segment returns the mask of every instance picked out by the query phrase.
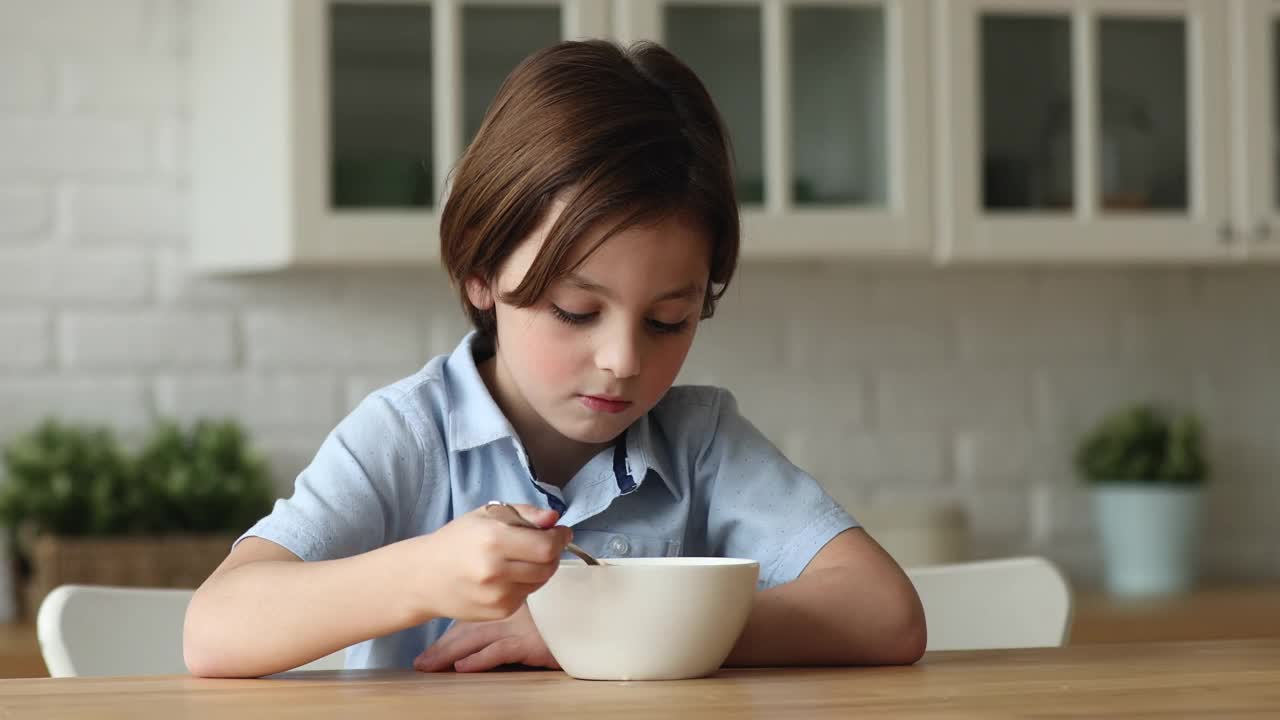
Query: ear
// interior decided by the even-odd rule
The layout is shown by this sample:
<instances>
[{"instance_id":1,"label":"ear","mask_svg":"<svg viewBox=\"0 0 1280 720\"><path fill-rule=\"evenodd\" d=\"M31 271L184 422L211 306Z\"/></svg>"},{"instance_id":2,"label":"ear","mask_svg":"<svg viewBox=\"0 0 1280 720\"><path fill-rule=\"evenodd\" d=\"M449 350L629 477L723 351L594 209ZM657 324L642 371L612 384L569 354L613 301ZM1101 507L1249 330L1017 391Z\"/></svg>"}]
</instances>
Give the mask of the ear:
<instances>
[{"instance_id":1,"label":"ear","mask_svg":"<svg viewBox=\"0 0 1280 720\"><path fill-rule=\"evenodd\" d=\"M492 291L490 287L483 279L478 276L471 276L465 280L465 287L468 299L473 306L481 310L487 310L493 308L495 303Z\"/></svg>"}]
</instances>

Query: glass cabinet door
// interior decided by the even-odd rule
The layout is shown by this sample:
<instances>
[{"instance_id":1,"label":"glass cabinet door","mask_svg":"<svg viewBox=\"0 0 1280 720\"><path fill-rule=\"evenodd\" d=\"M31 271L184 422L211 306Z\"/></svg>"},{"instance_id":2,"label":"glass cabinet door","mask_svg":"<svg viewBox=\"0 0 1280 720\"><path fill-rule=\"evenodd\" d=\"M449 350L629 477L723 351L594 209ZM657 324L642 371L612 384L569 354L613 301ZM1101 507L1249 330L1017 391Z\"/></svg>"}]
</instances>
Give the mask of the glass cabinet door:
<instances>
[{"instance_id":1,"label":"glass cabinet door","mask_svg":"<svg viewBox=\"0 0 1280 720\"><path fill-rule=\"evenodd\" d=\"M1236 99L1235 110L1242 120L1237 126L1243 131L1236 134L1233 150L1236 172L1234 176L1242 189L1237 195L1241 200L1236 205L1236 239L1250 257L1280 258L1280 0L1237 0L1232 4L1231 32L1234 38L1243 38L1244 52L1237 56L1241 64L1233 69L1242 79L1243 97Z\"/></svg>"},{"instance_id":2,"label":"glass cabinet door","mask_svg":"<svg viewBox=\"0 0 1280 720\"><path fill-rule=\"evenodd\" d=\"M1071 19L1067 14L1031 16L992 12L981 16L982 128L982 207L987 211L1015 210L1074 211L1076 178L1074 116L1077 109L1073 96ZM1098 19L1097 51L1096 133L1092 206L1104 212L1156 210L1188 210L1186 26L1185 19L1103 18Z\"/></svg>"},{"instance_id":3,"label":"glass cabinet door","mask_svg":"<svg viewBox=\"0 0 1280 720\"><path fill-rule=\"evenodd\" d=\"M1098 19L1097 40L1098 75L1095 203L1105 212L1167 211L1185 214L1189 208L1189 164L1191 150L1188 131L1188 18L1169 18L1113 17L1103 16Z\"/></svg>"},{"instance_id":4,"label":"glass cabinet door","mask_svg":"<svg viewBox=\"0 0 1280 720\"><path fill-rule=\"evenodd\" d=\"M1016 211L1071 212L1074 208L1074 144L1070 17L1065 14L1027 15L988 13L980 17L982 162L981 169L982 207L988 211Z\"/></svg>"},{"instance_id":5,"label":"glass cabinet door","mask_svg":"<svg viewBox=\"0 0 1280 720\"><path fill-rule=\"evenodd\" d=\"M445 177L467 143L474 137L492 100L504 79L526 55L555 43L568 35L599 36L608 32L603 5L555 0L333 0L327 4L327 60L331 206L336 210L363 208L409 209L435 206Z\"/></svg>"},{"instance_id":6,"label":"glass cabinet door","mask_svg":"<svg viewBox=\"0 0 1280 720\"><path fill-rule=\"evenodd\" d=\"M663 9L664 44L693 70L706 86L723 117L733 141L735 157L735 179L740 203L747 205L763 204L765 191L764 142L763 51L762 10L756 4L690 5L667 3Z\"/></svg>"},{"instance_id":7,"label":"glass cabinet door","mask_svg":"<svg viewBox=\"0 0 1280 720\"><path fill-rule=\"evenodd\" d=\"M927 255L930 238L929 112L927 82L927 4L915 0L622 0L616 4L615 26L621 41L656 40L670 49L700 76L724 118L733 144L737 188L744 226L744 253L756 256L875 254Z\"/></svg>"},{"instance_id":8,"label":"glass cabinet door","mask_svg":"<svg viewBox=\"0 0 1280 720\"><path fill-rule=\"evenodd\" d=\"M462 41L463 119L464 140L468 145L479 129L485 113L506 76L530 53L558 42L561 38L561 8L557 5L466 4L461 13Z\"/></svg>"},{"instance_id":9,"label":"glass cabinet door","mask_svg":"<svg viewBox=\"0 0 1280 720\"><path fill-rule=\"evenodd\" d=\"M797 5L790 8L790 59L792 184L793 203L802 208L845 205L885 207L888 200L888 115L886 39L886 14L883 5Z\"/></svg>"},{"instance_id":10,"label":"glass cabinet door","mask_svg":"<svg viewBox=\"0 0 1280 720\"><path fill-rule=\"evenodd\" d=\"M280 262L397 264L403 262L438 262L438 215L451 170L481 124L485 112L507 74L528 54L566 38L608 36L608 4L594 0L292 0L289 11L296 29L296 78L292 80L296 109L291 113L293 158L289 188L296 198L295 247Z\"/></svg>"},{"instance_id":11,"label":"glass cabinet door","mask_svg":"<svg viewBox=\"0 0 1280 720\"><path fill-rule=\"evenodd\" d=\"M193 245L197 264L206 269L261 270L295 267L420 266L439 263L439 211L452 169L503 79L527 53L565 38L608 37L611 5L604 0L280 0L276 2L214 2L192 3L192 137L202 138L193 161Z\"/></svg>"},{"instance_id":12,"label":"glass cabinet door","mask_svg":"<svg viewBox=\"0 0 1280 720\"><path fill-rule=\"evenodd\" d=\"M609 4L594 0L431 0L435 8L437 76L437 120L435 136L437 152L443 155L444 163L438 163L437 185L442 185L452 167L478 132L488 108L506 77L527 55L566 39L607 37L609 33Z\"/></svg>"},{"instance_id":13,"label":"glass cabinet door","mask_svg":"<svg viewBox=\"0 0 1280 720\"><path fill-rule=\"evenodd\" d=\"M431 10L428 4L335 2L327 7L330 140L329 198L334 209L427 207L434 203L433 165L432 43Z\"/></svg>"},{"instance_id":14,"label":"glass cabinet door","mask_svg":"<svg viewBox=\"0 0 1280 720\"><path fill-rule=\"evenodd\" d=\"M1197 0L1045 0L1033 4L985 0L935 3L943 42L939 87L956 120L944 135L944 163L952 167L947 189L953 214L946 232L945 252L951 256L1141 260L1172 257L1228 257L1232 233L1227 196L1225 5Z\"/></svg>"}]
</instances>

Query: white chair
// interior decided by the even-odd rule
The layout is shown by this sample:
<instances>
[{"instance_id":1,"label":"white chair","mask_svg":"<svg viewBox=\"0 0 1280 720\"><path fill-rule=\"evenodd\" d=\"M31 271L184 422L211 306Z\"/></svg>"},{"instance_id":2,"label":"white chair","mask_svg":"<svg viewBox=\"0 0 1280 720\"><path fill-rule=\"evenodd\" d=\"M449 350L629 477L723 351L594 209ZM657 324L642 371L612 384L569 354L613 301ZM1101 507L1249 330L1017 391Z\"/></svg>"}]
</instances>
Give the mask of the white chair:
<instances>
[{"instance_id":1,"label":"white chair","mask_svg":"<svg viewBox=\"0 0 1280 720\"><path fill-rule=\"evenodd\" d=\"M187 673L182 647L183 626L186 609L193 594L192 590L63 585L50 592L42 602L37 615L37 634L43 658L52 677L115 676ZM340 651L303 666L299 670L328 670L343 668L343 652Z\"/></svg>"},{"instance_id":2,"label":"white chair","mask_svg":"<svg viewBox=\"0 0 1280 720\"><path fill-rule=\"evenodd\" d=\"M906 572L916 588L924 607L928 633L927 650L968 650L1002 648L1055 647L1065 644L1071 621L1071 593L1064 576L1052 563L1042 557L1021 557L986 561L906 568Z\"/></svg>"}]
</instances>

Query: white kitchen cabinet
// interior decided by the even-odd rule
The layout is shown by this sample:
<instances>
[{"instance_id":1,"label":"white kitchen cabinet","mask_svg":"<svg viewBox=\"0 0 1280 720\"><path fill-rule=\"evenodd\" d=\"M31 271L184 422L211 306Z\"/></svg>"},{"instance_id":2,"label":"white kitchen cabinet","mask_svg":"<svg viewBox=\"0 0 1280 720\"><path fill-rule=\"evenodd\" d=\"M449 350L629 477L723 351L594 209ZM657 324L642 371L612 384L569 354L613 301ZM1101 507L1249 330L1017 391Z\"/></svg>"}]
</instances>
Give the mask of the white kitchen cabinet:
<instances>
[{"instance_id":1,"label":"white kitchen cabinet","mask_svg":"<svg viewBox=\"0 0 1280 720\"><path fill-rule=\"evenodd\" d=\"M1241 249L1251 259L1280 259L1280 0L1232 0L1230 32L1237 41L1231 47L1233 65L1234 121L1232 128L1234 169L1233 184L1242 191L1235 193L1235 225Z\"/></svg>"},{"instance_id":2,"label":"white kitchen cabinet","mask_svg":"<svg viewBox=\"0 0 1280 720\"><path fill-rule=\"evenodd\" d=\"M1198 264L1280 258L1280 0L725 0L197 0L193 4L193 256L197 267L222 271L260 271L294 267L438 263L438 212L451 171L503 77L528 52L564 37L612 37L624 43L651 38L670 47L700 73L725 117L734 143L746 258L910 257L948 262L1141 262Z\"/></svg>"},{"instance_id":3,"label":"white kitchen cabinet","mask_svg":"<svg viewBox=\"0 0 1280 720\"><path fill-rule=\"evenodd\" d=\"M670 48L699 74L726 120L734 147L743 226L743 255L758 258L928 256L932 242L930 181L927 4L918 0L616 0L613 9L614 35L621 43L653 39Z\"/></svg>"},{"instance_id":4,"label":"white kitchen cabinet","mask_svg":"<svg viewBox=\"0 0 1280 720\"><path fill-rule=\"evenodd\" d=\"M933 73L938 105L938 255L941 260L1033 261L1212 262L1240 259L1245 253L1237 220L1232 218L1228 132L1229 121L1228 7L1218 0L935 0L933 17L936 54Z\"/></svg>"},{"instance_id":5,"label":"white kitchen cabinet","mask_svg":"<svg viewBox=\"0 0 1280 720\"><path fill-rule=\"evenodd\" d=\"M448 175L502 79L526 53L564 38L607 35L609 7L601 0L199 0L193 5L192 170L193 261L200 269L225 271L257 271L306 266L394 265L438 262L438 211Z\"/></svg>"}]
</instances>

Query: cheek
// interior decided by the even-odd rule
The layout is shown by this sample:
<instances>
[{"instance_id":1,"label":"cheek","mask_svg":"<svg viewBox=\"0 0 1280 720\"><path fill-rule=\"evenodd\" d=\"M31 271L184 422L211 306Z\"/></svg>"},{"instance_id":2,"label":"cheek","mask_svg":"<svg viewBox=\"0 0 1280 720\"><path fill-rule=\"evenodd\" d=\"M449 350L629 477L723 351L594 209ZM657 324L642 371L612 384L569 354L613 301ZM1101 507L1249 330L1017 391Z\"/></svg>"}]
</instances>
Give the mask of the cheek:
<instances>
[{"instance_id":1,"label":"cheek","mask_svg":"<svg viewBox=\"0 0 1280 720\"><path fill-rule=\"evenodd\" d=\"M532 319L522 347L523 361L536 380L553 387L575 378L580 367L579 348L575 337L565 328L558 327L559 323L542 318Z\"/></svg>"},{"instance_id":2,"label":"cheek","mask_svg":"<svg viewBox=\"0 0 1280 720\"><path fill-rule=\"evenodd\" d=\"M653 371L650 376L656 389L665 390L675 380L691 347L692 341L691 337L685 342L671 342L662 347L655 353L653 363Z\"/></svg>"}]
</instances>

